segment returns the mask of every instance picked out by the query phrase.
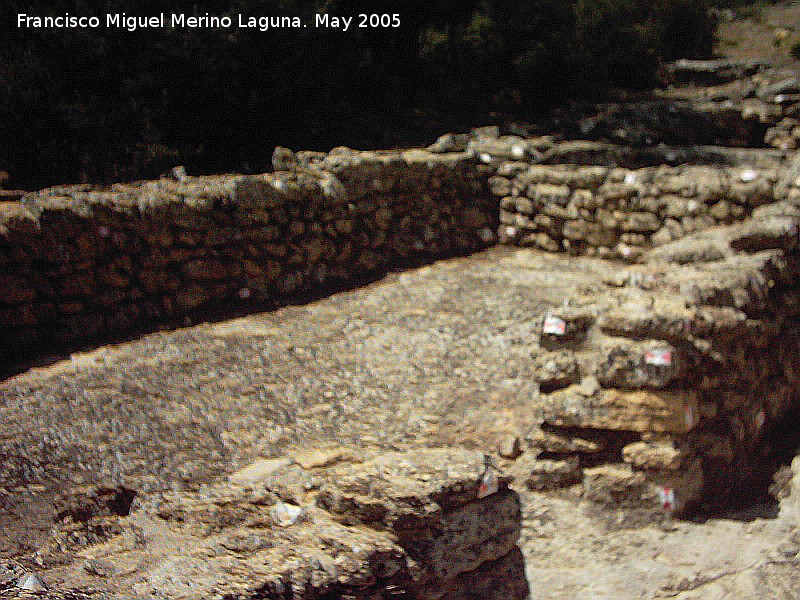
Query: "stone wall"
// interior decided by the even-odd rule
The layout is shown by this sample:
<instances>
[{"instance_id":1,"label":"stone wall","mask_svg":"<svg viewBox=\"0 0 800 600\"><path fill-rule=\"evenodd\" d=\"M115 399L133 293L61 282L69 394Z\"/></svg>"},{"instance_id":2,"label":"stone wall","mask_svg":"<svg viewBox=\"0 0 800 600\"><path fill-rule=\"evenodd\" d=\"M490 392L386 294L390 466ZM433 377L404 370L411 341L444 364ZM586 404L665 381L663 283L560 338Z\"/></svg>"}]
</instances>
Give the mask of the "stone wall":
<instances>
[{"instance_id":1,"label":"stone wall","mask_svg":"<svg viewBox=\"0 0 800 600\"><path fill-rule=\"evenodd\" d=\"M798 213L791 217L775 214L779 204L757 208L749 221L696 233L644 253L634 266L623 266L600 287L587 280L586 292L542 316L540 339L531 341L541 393L539 401L552 412L528 437L527 446L535 460L525 459L518 472L535 489L562 487L582 480L585 497L611 506L663 507L670 512L697 508L701 503L717 508L765 490L776 464L776 450L786 443L786 419L800 399L797 347L800 343L800 267Z\"/></svg>"},{"instance_id":2,"label":"stone wall","mask_svg":"<svg viewBox=\"0 0 800 600\"><path fill-rule=\"evenodd\" d=\"M777 168L726 167L714 166L649 167L636 170L595 166L560 165L530 165L520 162L508 162L499 167L496 175L489 180L492 193L500 199L500 242L509 244L535 247L551 252L567 252L605 258L631 259L640 255L643 249L663 244L710 227L740 221L749 216L754 208L775 201L774 189L779 173Z\"/></svg>"},{"instance_id":3,"label":"stone wall","mask_svg":"<svg viewBox=\"0 0 800 600\"><path fill-rule=\"evenodd\" d=\"M326 169L302 166L290 151L276 152L276 164L289 170L254 176L228 175L189 178L179 172L173 178L101 188L86 186L56 187L23 196L20 201L0 204L0 363L20 360L34 353L139 330L161 323L174 323L215 308L230 312L325 289L400 265L478 250L494 240L496 205L485 191L485 179L467 153L436 156L423 151L364 153L342 150L312 157Z\"/></svg>"},{"instance_id":4,"label":"stone wall","mask_svg":"<svg viewBox=\"0 0 800 600\"><path fill-rule=\"evenodd\" d=\"M574 164L605 161L637 164L640 153L605 144L592 142L555 143L550 139L501 136L489 127L465 136L446 135L428 151L364 152L336 149L328 153L275 151L275 173L251 176L233 175L187 177L180 173L171 178L102 188L87 186L54 187L0 205L0 362L16 362L36 353L195 318L216 310L229 314L328 289L392 268L442 256L472 252L495 242L607 258L636 259L644 250L713 226L742 221L757 207L790 195L797 178L796 166L786 166L783 155L768 151L706 152L706 158L728 164L629 168ZM564 160L573 164L544 164Z\"/></svg>"}]
</instances>

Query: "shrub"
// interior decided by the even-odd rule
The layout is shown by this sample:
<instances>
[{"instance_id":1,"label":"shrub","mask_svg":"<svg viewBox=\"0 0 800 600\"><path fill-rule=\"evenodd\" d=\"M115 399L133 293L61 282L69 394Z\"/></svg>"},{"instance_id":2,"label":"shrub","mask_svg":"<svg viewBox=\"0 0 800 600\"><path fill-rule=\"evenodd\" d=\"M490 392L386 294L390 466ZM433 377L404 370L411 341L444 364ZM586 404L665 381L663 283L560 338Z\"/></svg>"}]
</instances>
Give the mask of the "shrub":
<instances>
[{"instance_id":1,"label":"shrub","mask_svg":"<svg viewBox=\"0 0 800 600\"><path fill-rule=\"evenodd\" d=\"M705 0L468 0L456 3L444 0L374 0L368 11L356 0L207 0L197 11L215 14L298 14L311 21L316 10L348 16L363 12L402 12L403 27L383 30L353 29L345 33L309 27L301 30L144 30L131 33L114 30L15 29L0 39L0 119L7 139L0 139L0 163L20 186L31 187L76 180L102 180L151 176L175 161L195 172L266 167L274 144L321 149L336 145L385 146L401 136L424 115L434 124L453 115L465 122L475 113L487 114L497 109L539 109L571 97L600 97L611 86L642 87L653 83L661 61L710 54L714 25ZM90 0L10 0L9 14L61 14L68 11L93 14L86 6L104 6L103 11L149 14L182 10L178 1Z\"/></svg>"},{"instance_id":2,"label":"shrub","mask_svg":"<svg viewBox=\"0 0 800 600\"><path fill-rule=\"evenodd\" d=\"M647 1L621 0L579 0L576 4L576 23L575 42L582 58L587 79L592 80L595 86L606 84L625 87L643 87L655 83L659 63L685 57L698 58L711 56L715 24L709 12L707 3L702 0L653 0Z\"/></svg>"}]
</instances>

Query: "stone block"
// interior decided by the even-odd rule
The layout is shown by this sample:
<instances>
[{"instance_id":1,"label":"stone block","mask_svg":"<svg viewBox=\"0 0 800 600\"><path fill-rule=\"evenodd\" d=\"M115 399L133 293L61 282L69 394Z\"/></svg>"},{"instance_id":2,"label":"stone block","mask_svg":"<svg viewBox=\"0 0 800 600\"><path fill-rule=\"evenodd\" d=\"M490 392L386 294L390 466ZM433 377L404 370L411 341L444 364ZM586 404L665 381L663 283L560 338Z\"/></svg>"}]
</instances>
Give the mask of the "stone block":
<instances>
[{"instance_id":1,"label":"stone block","mask_svg":"<svg viewBox=\"0 0 800 600\"><path fill-rule=\"evenodd\" d=\"M620 223L620 227L623 231L647 233L652 233L658 231L661 226L661 219L656 215L646 212L634 212L627 215Z\"/></svg>"},{"instance_id":2,"label":"stone block","mask_svg":"<svg viewBox=\"0 0 800 600\"><path fill-rule=\"evenodd\" d=\"M490 190L493 195L502 197L510 195L512 190L511 181L504 177L495 176L490 178L489 181Z\"/></svg>"},{"instance_id":3,"label":"stone block","mask_svg":"<svg viewBox=\"0 0 800 600\"><path fill-rule=\"evenodd\" d=\"M539 383L540 389L545 394L576 383L580 380L579 365L573 353L563 352L548 352L535 355L533 366L535 379Z\"/></svg>"},{"instance_id":4,"label":"stone block","mask_svg":"<svg viewBox=\"0 0 800 600\"><path fill-rule=\"evenodd\" d=\"M583 470L583 479L584 495L587 499L606 505L628 507L639 507L643 504L653 504L654 500L652 491L644 474L633 470L628 465L614 464L609 464Z\"/></svg>"},{"instance_id":5,"label":"stone block","mask_svg":"<svg viewBox=\"0 0 800 600\"><path fill-rule=\"evenodd\" d=\"M568 239L574 241L581 241L586 243L591 246L611 246L615 244L617 240L617 234L615 230L607 228L603 224L590 222L583 220L569 220L564 222L563 231L563 236Z\"/></svg>"},{"instance_id":6,"label":"stone block","mask_svg":"<svg viewBox=\"0 0 800 600\"><path fill-rule=\"evenodd\" d=\"M577 459L563 460L538 459L529 465L529 471L525 483L528 489L538 491L559 489L582 482L582 470Z\"/></svg>"},{"instance_id":7,"label":"stone block","mask_svg":"<svg viewBox=\"0 0 800 600\"><path fill-rule=\"evenodd\" d=\"M626 445L623 449L622 453L624 461L635 469L639 470L662 471L675 471L681 468L686 458L684 454L675 447L674 443L667 441L656 442L652 441L642 441Z\"/></svg>"},{"instance_id":8,"label":"stone block","mask_svg":"<svg viewBox=\"0 0 800 600\"><path fill-rule=\"evenodd\" d=\"M697 395L695 391L653 390L628 391L613 389L607 389L590 398L581 395L572 386L556 392L552 395L556 407L546 421L549 425L561 427L574 427L590 429L603 429L644 433L663 433L684 434L694 428L699 418L699 405Z\"/></svg>"},{"instance_id":9,"label":"stone block","mask_svg":"<svg viewBox=\"0 0 800 600\"><path fill-rule=\"evenodd\" d=\"M539 184L534 184L529 187L527 196L540 206L554 205L558 207L566 207L569 201L571 195L571 191L569 187L565 185Z\"/></svg>"},{"instance_id":10,"label":"stone block","mask_svg":"<svg viewBox=\"0 0 800 600\"><path fill-rule=\"evenodd\" d=\"M669 343L640 342L618 341L604 346L603 351L604 357L597 366L596 376L601 385L608 388L613 387L627 389L635 389L648 388L659 389L672 386L686 377L687 359Z\"/></svg>"},{"instance_id":11,"label":"stone block","mask_svg":"<svg viewBox=\"0 0 800 600\"><path fill-rule=\"evenodd\" d=\"M527 436L526 440L529 446L548 453L561 455L566 454L596 454L602 452L606 446L605 441L600 439L587 439L591 432L586 432L588 437L582 437L562 431L555 431L553 432L536 429Z\"/></svg>"}]
</instances>

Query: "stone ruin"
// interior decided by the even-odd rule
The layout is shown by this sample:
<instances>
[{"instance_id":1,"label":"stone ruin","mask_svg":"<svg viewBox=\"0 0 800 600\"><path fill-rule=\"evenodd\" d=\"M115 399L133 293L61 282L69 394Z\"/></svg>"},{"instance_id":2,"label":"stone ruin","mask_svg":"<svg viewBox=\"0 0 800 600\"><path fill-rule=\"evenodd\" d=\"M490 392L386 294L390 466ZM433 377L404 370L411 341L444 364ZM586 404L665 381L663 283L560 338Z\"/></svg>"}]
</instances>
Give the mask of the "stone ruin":
<instances>
[{"instance_id":1,"label":"stone ruin","mask_svg":"<svg viewBox=\"0 0 800 600\"><path fill-rule=\"evenodd\" d=\"M584 139L503 135L491 128L444 136L426 150L367 152L338 149L325 153L276 150L272 174L185 177L104 187L58 186L0 204L0 360L17 364L39 353L123 335L149 326L259 308L358 283L389 269L480 250L496 243L533 248L563 257L585 256L618 263L618 272L588 283L571 302L531 317L539 334L530 344L536 379L547 414L538 427L501 450L507 465L530 489L549 490L581 484L584 497L600 504L681 515L713 506L772 475L768 455L784 442L786 423L800 412L800 170L797 84L756 65L687 63L672 66L673 81L704 84L672 89L673 96L645 106L609 107L574 120ZM373 456L334 455L310 460L267 459L193 492L173 492L129 514L132 492L123 488L83 490L59 500L62 531L44 552L66 552L82 544L121 544L118 561L149 565L137 595L177 598L526 598L528 590L519 548L520 506L509 480L479 453L457 449L426 449ZM690 114L701 142L748 146L759 136L768 148L672 145ZM512 462L523 448L537 459L521 472ZM137 532L146 530L159 541L145 550L136 544ZM655 115L646 127L628 128L650 107ZM651 143L622 145L636 133ZM12 568L0 583L20 577Z\"/></svg>"},{"instance_id":2,"label":"stone ruin","mask_svg":"<svg viewBox=\"0 0 800 600\"><path fill-rule=\"evenodd\" d=\"M124 488L76 490L57 500L58 517L66 524L38 556L44 561L94 545L94 555L113 557L112 561L90 558L82 567L89 572L111 571L122 580L131 580L128 597L250 599L340 598L375 599L403 596L422 599L497 598L526 598L528 591L522 555L517 545L521 524L519 497L507 487L511 478L493 473L490 490L485 488L486 467L481 453L456 449L435 449L404 453L388 453L368 459L312 452L295 463L288 459L265 459L231 475L225 483L206 486L193 493L167 494L152 505L127 514L134 494ZM136 579L124 571L135 565L147 576ZM136 542L147 532L148 544ZM80 596L65 597L95 597L85 589Z\"/></svg>"}]
</instances>

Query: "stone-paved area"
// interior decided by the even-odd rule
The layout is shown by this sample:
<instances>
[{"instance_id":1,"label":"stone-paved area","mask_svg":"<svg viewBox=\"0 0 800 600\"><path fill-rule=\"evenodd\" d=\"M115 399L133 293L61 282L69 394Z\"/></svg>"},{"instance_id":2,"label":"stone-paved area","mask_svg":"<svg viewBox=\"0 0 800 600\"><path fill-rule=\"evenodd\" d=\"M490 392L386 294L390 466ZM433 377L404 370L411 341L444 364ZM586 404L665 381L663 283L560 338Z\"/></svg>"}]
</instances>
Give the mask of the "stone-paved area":
<instances>
[{"instance_id":1,"label":"stone-paved area","mask_svg":"<svg viewBox=\"0 0 800 600\"><path fill-rule=\"evenodd\" d=\"M577 298L591 298L609 288L602 281L624 276L625 265L601 260L547 255L535 251L498 249L390 276L366 288L338 294L308 305L146 336L142 339L81 354L50 366L34 369L0 383L0 507L0 556L26 560L52 527L52 494L59 488L80 483L124 484L136 490L143 501L163 489L191 489L201 483L217 480L260 457L295 455L331 444L352 448L408 449L423 446L459 445L493 452L509 434L522 435L540 422L548 407L538 401L531 352L545 312ZM722 597L748 590L760 597L797 598L797 541L781 519L733 520L679 524L599 511L578 498L576 490L548 496L523 492L525 524L521 546L526 556L533 598L614 597Z\"/></svg>"}]
</instances>

